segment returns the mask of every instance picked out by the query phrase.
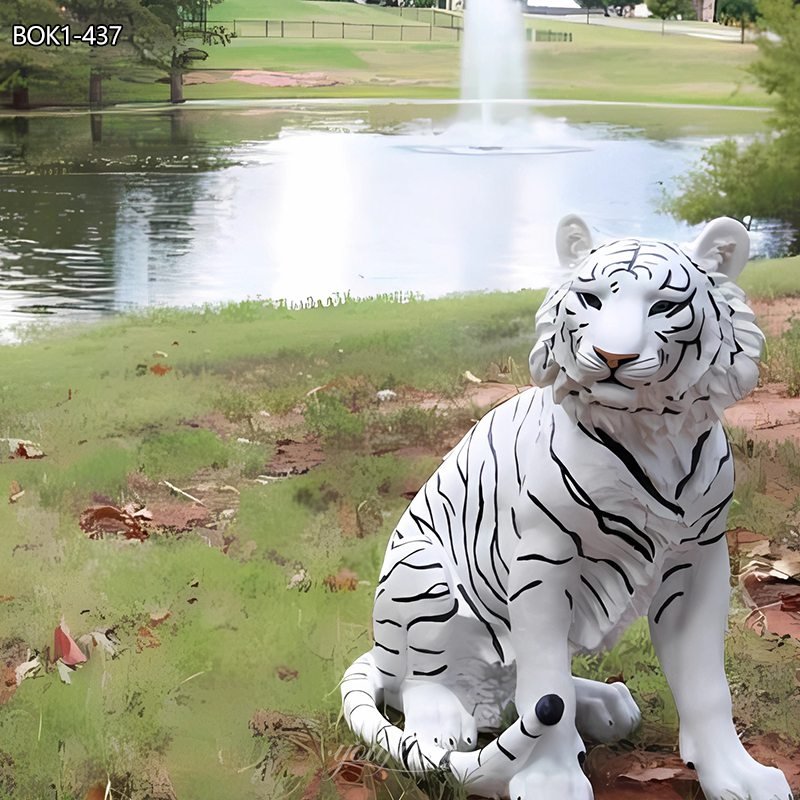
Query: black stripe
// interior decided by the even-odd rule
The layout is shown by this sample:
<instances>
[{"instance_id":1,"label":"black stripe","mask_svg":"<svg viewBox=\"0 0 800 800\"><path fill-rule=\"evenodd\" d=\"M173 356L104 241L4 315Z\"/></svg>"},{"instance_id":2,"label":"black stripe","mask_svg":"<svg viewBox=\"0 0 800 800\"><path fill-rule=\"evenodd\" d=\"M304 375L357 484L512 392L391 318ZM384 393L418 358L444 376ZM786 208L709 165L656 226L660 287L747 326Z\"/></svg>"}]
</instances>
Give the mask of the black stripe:
<instances>
[{"instance_id":1,"label":"black stripe","mask_svg":"<svg viewBox=\"0 0 800 800\"><path fill-rule=\"evenodd\" d=\"M429 671L413 670L412 674L415 676L435 676L443 673L447 668L447 663L439 668Z\"/></svg>"},{"instance_id":2,"label":"black stripe","mask_svg":"<svg viewBox=\"0 0 800 800\"><path fill-rule=\"evenodd\" d=\"M437 655L441 655L445 653L445 650L437 650L422 648L411 645L409 645L409 649L415 652L425 654Z\"/></svg>"},{"instance_id":3,"label":"black stripe","mask_svg":"<svg viewBox=\"0 0 800 800\"><path fill-rule=\"evenodd\" d=\"M534 588L542 584L542 580L534 580L519 589L507 598L511 602L519 597L521 594L529 589Z\"/></svg>"},{"instance_id":4,"label":"black stripe","mask_svg":"<svg viewBox=\"0 0 800 800\"><path fill-rule=\"evenodd\" d=\"M402 565L406 565L413 569L427 569L427 566L417 567L405 564L405 560L420 552L424 551L426 547L420 547L419 549L405 556L400 560L396 562L386 574L379 579L378 586L385 582L396 568Z\"/></svg>"},{"instance_id":5,"label":"black stripe","mask_svg":"<svg viewBox=\"0 0 800 800\"><path fill-rule=\"evenodd\" d=\"M673 566L669 569L663 574L661 583L664 583L670 576L678 571L688 568L692 567L692 563L684 563Z\"/></svg>"},{"instance_id":6,"label":"black stripe","mask_svg":"<svg viewBox=\"0 0 800 800\"><path fill-rule=\"evenodd\" d=\"M700 461L703 447L705 443L708 439L713 429L709 428L699 436L692 451L691 462L688 473L684 476L678 484L676 491L676 500L679 498L686 485L695 472Z\"/></svg>"},{"instance_id":7,"label":"black stripe","mask_svg":"<svg viewBox=\"0 0 800 800\"><path fill-rule=\"evenodd\" d=\"M590 590L600 605L606 615L606 616L610 618L607 607L596 590L589 582L584 576L581 576L581 582L585 584Z\"/></svg>"},{"instance_id":8,"label":"black stripe","mask_svg":"<svg viewBox=\"0 0 800 800\"><path fill-rule=\"evenodd\" d=\"M684 592L680 591L671 595L661 606L657 612L654 617L654 623L658 624L661 616L666 609L673 601L679 597L684 595Z\"/></svg>"},{"instance_id":9,"label":"black stripe","mask_svg":"<svg viewBox=\"0 0 800 800\"><path fill-rule=\"evenodd\" d=\"M492 626L481 614L477 606L468 595L463 585L459 583L457 587L463 598L474 614L485 626L490 636L494 648L503 663L505 659L503 649Z\"/></svg>"},{"instance_id":10,"label":"black stripe","mask_svg":"<svg viewBox=\"0 0 800 800\"><path fill-rule=\"evenodd\" d=\"M572 610L574 605L573 598L571 594L568 590L565 590L565 594L568 600L571 611Z\"/></svg>"},{"instance_id":11,"label":"black stripe","mask_svg":"<svg viewBox=\"0 0 800 800\"><path fill-rule=\"evenodd\" d=\"M382 619L380 620L374 620L374 624L387 624L396 627L402 627L401 623L398 622L392 619Z\"/></svg>"},{"instance_id":12,"label":"black stripe","mask_svg":"<svg viewBox=\"0 0 800 800\"><path fill-rule=\"evenodd\" d=\"M391 598L393 602L402 603L411 603L424 600L433 600L448 596L450 592L448 584L442 580L433 584L424 591L420 593L410 596L395 597ZM445 587L443 591L434 592L433 590L439 586Z\"/></svg>"},{"instance_id":13,"label":"black stripe","mask_svg":"<svg viewBox=\"0 0 800 800\"><path fill-rule=\"evenodd\" d=\"M517 561L540 561L554 565L562 565L568 563L573 560L572 556L562 559L552 559L540 554L524 554L516 558Z\"/></svg>"},{"instance_id":14,"label":"black stripe","mask_svg":"<svg viewBox=\"0 0 800 800\"><path fill-rule=\"evenodd\" d=\"M529 738L535 739L540 738L541 734L532 734L525 728L523 719L521 716L519 720L519 725L520 731L523 735Z\"/></svg>"},{"instance_id":15,"label":"black stripe","mask_svg":"<svg viewBox=\"0 0 800 800\"><path fill-rule=\"evenodd\" d=\"M459 606L457 598L454 598L453 607L448 611L438 615L419 616L407 624L406 628L408 630L414 625L424 622L445 622L454 616L457 612Z\"/></svg>"},{"instance_id":16,"label":"black stripe","mask_svg":"<svg viewBox=\"0 0 800 800\"><path fill-rule=\"evenodd\" d=\"M401 654L399 650L390 648L382 644L376 640L375 642L375 646L392 654L397 655Z\"/></svg>"},{"instance_id":17,"label":"black stripe","mask_svg":"<svg viewBox=\"0 0 800 800\"><path fill-rule=\"evenodd\" d=\"M345 703L349 695L353 693L360 693L365 694L369 697L372 702L372 705L374 705L374 698L371 693L363 689L350 689L344 693L343 698L343 703Z\"/></svg>"},{"instance_id":18,"label":"black stripe","mask_svg":"<svg viewBox=\"0 0 800 800\"><path fill-rule=\"evenodd\" d=\"M499 739L496 740L497 748L505 755L508 760L512 761L516 760L516 756L508 750L501 744Z\"/></svg>"},{"instance_id":19,"label":"black stripe","mask_svg":"<svg viewBox=\"0 0 800 800\"><path fill-rule=\"evenodd\" d=\"M630 595L634 595L634 588L625 572L620 565L610 559L596 558L585 556L583 557L594 563L603 563L608 565L620 575L623 580L627 591Z\"/></svg>"},{"instance_id":20,"label":"black stripe","mask_svg":"<svg viewBox=\"0 0 800 800\"><path fill-rule=\"evenodd\" d=\"M607 448L626 467L629 472L645 490L649 494L666 508L678 516L683 516L684 512L680 506L667 500L655 487L649 477L630 452L601 428L594 428L594 436L580 421L577 426L587 437Z\"/></svg>"}]
</instances>

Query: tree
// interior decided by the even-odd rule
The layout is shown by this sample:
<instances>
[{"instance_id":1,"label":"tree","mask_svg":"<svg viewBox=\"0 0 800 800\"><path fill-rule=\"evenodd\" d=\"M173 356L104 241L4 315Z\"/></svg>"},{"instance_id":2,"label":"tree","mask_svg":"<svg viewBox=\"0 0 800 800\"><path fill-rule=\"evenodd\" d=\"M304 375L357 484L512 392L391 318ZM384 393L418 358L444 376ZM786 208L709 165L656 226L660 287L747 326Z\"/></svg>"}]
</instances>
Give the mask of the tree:
<instances>
[{"instance_id":1,"label":"tree","mask_svg":"<svg viewBox=\"0 0 800 800\"><path fill-rule=\"evenodd\" d=\"M728 140L707 149L700 166L679 180L679 194L669 199L666 205L673 214L694 223L720 215L778 218L800 227L800 6L789 0L760 0L760 26L770 31L772 35L759 37L760 58L749 69L761 86L776 99L774 113L770 119L771 134L746 144Z\"/></svg>"},{"instance_id":2,"label":"tree","mask_svg":"<svg viewBox=\"0 0 800 800\"><path fill-rule=\"evenodd\" d=\"M745 32L747 24L755 22L758 17L759 13L757 0L721 0L717 9L717 16L720 21L725 22L729 20L741 23L741 43L745 43Z\"/></svg>"},{"instance_id":3,"label":"tree","mask_svg":"<svg viewBox=\"0 0 800 800\"><path fill-rule=\"evenodd\" d=\"M604 0L577 0L579 5L586 10L586 20L588 25L590 21L590 9L598 9L603 8L605 16L609 16L607 8L607 2Z\"/></svg>"},{"instance_id":4,"label":"tree","mask_svg":"<svg viewBox=\"0 0 800 800\"><path fill-rule=\"evenodd\" d=\"M648 9L652 15L662 20L662 36L665 31L665 20L677 18L688 19L694 17L695 13L691 0L646 0L646 4Z\"/></svg>"},{"instance_id":5,"label":"tree","mask_svg":"<svg viewBox=\"0 0 800 800\"><path fill-rule=\"evenodd\" d=\"M0 5L0 91L11 91L13 108L22 109L29 107L29 83L32 77L55 74L69 57L64 48L24 45L14 47L11 40L12 26L16 24L33 25L60 24L64 22L60 9L54 0L1 0Z\"/></svg>"},{"instance_id":6,"label":"tree","mask_svg":"<svg viewBox=\"0 0 800 800\"><path fill-rule=\"evenodd\" d=\"M134 43L144 59L168 72L170 79L170 103L183 103L183 75L195 62L205 60L208 56L207 51L196 46L200 44L205 47L217 44L224 46L229 43L233 35L221 25L208 26L206 14L208 7L222 0L139 0L143 6L157 23L134 37Z\"/></svg>"},{"instance_id":7,"label":"tree","mask_svg":"<svg viewBox=\"0 0 800 800\"><path fill-rule=\"evenodd\" d=\"M101 105L103 96L102 89L102 80L112 73L128 66L141 58L133 44L135 34L141 30L151 30L160 24L138 0L63 0L65 10L76 27L122 25L122 32L114 45L91 47L87 45L79 46L81 55L89 65L89 80L88 101L91 106Z\"/></svg>"}]
</instances>

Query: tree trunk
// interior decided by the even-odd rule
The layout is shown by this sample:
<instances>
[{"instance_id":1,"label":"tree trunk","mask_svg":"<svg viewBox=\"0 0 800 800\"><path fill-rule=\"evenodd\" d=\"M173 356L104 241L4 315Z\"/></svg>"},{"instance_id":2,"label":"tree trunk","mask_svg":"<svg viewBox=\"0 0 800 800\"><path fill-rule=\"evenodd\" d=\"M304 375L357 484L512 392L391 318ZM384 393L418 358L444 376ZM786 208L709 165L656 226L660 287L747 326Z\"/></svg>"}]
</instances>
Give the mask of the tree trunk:
<instances>
[{"instance_id":1,"label":"tree trunk","mask_svg":"<svg viewBox=\"0 0 800 800\"><path fill-rule=\"evenodd\" d=\"M30 107L29 98L29 91L27 86L17 86L12 89L12 108L20 110L28 109Z\"/></svg>"},{"instance_id":2,"label":"tree trunk","mask_svg":"<svg viewBox=\"0 0 800 800\"><path fill-rule=\"evenodd\" d=\"M664 18L662 18L662 32L661 30L662 36L665 35L665 25L666 19Z\"/></svg>"},{"instance_id":3,"label":"tree trunk","mask_svg":"<svg viewBox=\"0 0 800 800\"><path fill-rule=\"evenodd\" d=\"M89 77L89 106L98 106L102 105L102 76L100 72L92 70Z\"/></svg>"},{"instance_id":4,"label":"tree trunk","mask_svg":"<svg viewBox=\"0 0 800 800\"><path fill-rule=\"evenodd\" d=\"M170 102L174 104L184 103L183 88L183 71L177 68L173 68L170 73Z\"/></svg>"},{"instance_id":5,"label":"tree trunk","mask_svg":"<svg viewBox=\"0 0 800 800\"><path fill-rule=\"evenodd\" d=\"M743 17L741 21L741 43L744 44L745 42L745 18Z\"/></svg>"},{"instance_id":6,"label":"tree trunk","mask_svg":"<svg viewBox=\"0 0 800 800\"><path fill-rule=\"evenodd\" d=\"M93 144L98 144L102 142L102 130L103 114L90 114L90 123L91 139Z\"/></svg>"}]
</instances>

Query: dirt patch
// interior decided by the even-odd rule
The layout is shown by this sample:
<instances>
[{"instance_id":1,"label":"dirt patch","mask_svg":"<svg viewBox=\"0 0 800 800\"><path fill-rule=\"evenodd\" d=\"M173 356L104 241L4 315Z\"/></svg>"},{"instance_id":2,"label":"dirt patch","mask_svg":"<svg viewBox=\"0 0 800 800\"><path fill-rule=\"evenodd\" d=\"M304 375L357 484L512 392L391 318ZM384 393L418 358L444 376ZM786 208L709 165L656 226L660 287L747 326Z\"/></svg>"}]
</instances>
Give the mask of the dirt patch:
<instances>
[{"instance_id":1,"label":"dirt patch","mask_svg":"<svg viewBox=\"0 0 800 800\"><path fill-rule=\"evenodd\" d=\"M196 429L200 428L208 430L220 437L224 439L239 435L237 425L233 422L229 420L220 412L212 412L197 418L187 419L182 420L180 424L192 428Z\"/></svg>"},{"instance_id":2,"label":"dirt patch","mask_svg":"<svg viewBox=\"0 0 800 800\"><path fill-rule=\"evenodd\" d=\"M685 766L677 754L645 751L617 752L612 747L598 746L590 751L587 760L587 770L594 788L596 800L634 800L644 797L660 800L679 800L684 797L697 797L701 795L695 772ZM797 747L771 733L743 742L744 746L755 759L766 765L777 767L783 771L790 785L796 788L800 783L800 763L797 758Z\"/></svg>"},{"instance_id":3,"label":"dirt patch","mask_svg":"<svg viewBox=\"0 0 800 800\"><path fill-rule=\"evenodd\" d=\"M27 660L27 649L21 640L11 640L0 645L0 705L9 701L17 689L16 675L15 671L18 666Z\"/></svg>"},{"instance_id":4,"label":"dirt patch","mask_svg":"<svg viewBox=\"0 0 800 800\"><path fill-rule=\"evenodd\" d=\"M343 82L321 72L290 73L261 70L208 70L188 73L184 76L184 85L215 84L231 80L249 84L274 88L287 87L320 87L338 85Z\"/></svg>"},{"instance_id":5,"label":"dirt patch","mask_svg":"<svg viewBox=\"0 0 800 800\"><path fill-rule=\"evenodd\" d=\"M758 388L749 396L725 411L725 420L728 425L745 429L754 438L772 443L793 439L800 444L800 399L787 397L785 384L768 384Z\"/></svg>"},{"instance_id":6,"label":"dirt patch","mask_svg":"<svg viewBox=\"0 0 800 800\"><path fill-rule=\"evenodd\" d=\"M323 463L326 458L321 444L312 437L307 437L301 440L287 439L279 439L276 443L276 450L273 458L266 467L266 474L272 476L284 476L305 474L311 469Z\"/></svg>"},{"instance_id":7,"label":"dirt patch","mask_svg":"<svg viewBox=\"0 0 800 800\"><path fill-rule=\"evenodd\" d=\"M756 316L757 323L767 336L778 337L788 330L793 318L800 318L800 297L781 297L767 300L753 300L749 303Z\"/></svg>"}]
</instances>

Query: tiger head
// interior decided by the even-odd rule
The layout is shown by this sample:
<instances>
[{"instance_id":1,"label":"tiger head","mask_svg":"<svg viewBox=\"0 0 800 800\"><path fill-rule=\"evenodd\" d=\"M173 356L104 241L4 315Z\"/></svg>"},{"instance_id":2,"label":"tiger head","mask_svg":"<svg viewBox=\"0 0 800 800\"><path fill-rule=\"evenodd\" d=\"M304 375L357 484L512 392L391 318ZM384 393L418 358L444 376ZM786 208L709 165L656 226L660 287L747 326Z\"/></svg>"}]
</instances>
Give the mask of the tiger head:
<instances>
[{"instance_id":1,"label":"tiger head","mask_svg":"<svg viewBox=\"0 0 800 800\"><path fill-rule=\"evenodd\" d=\"M562 264L572 270L568 280L548 293L536 316L536 342L529 359L534 384L553 387L555 402L570 401L614 410L676 415L691 409L697 414L710 403L717 414L749 393L758 384L758 364L764 341L741 289L735 283L749 256L749 234L739 222L725 217L710 222L694 242L683 246L659 240L621 239L591 250L591 236L583 220L571 215L560 222L556 242Z\"/></svg>"}]
</instances>

